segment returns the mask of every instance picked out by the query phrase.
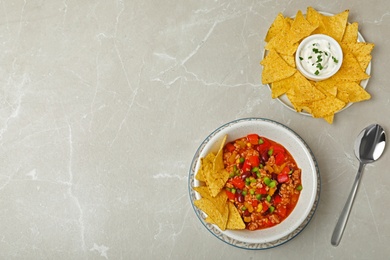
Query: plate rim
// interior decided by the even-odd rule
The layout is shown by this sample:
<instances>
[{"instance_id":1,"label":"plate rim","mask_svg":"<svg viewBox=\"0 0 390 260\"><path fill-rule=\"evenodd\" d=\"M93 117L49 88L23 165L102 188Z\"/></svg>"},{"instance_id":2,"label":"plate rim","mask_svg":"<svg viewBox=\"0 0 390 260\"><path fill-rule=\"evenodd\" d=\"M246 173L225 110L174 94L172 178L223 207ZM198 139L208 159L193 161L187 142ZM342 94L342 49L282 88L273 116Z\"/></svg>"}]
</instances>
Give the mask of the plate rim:
<instances>
[{"instance_id":1,"label":"plate rim","mask_svg":"<svg viewBox=\"0 0 390 260\"><path fill-rule=\"evenodd\" d=\"M249 117L245 118L242 118L231 121L222 125L213 131L205 138L196 151L191 162L188 178L188 189L190 202L196 215L205 228L213 235L220 240L232 246L243 249L254 250L264 250L273 248L284 244L291 240L301 233L310 222L318 206L321 192L321 178L318 163L312 151L302 137L289 127L281 123L271 119L259 117ZM308 151L314 163L317 179L316 196L313 204L306 218L296 229L285 236L274 241L263 243L253 243L240 241L228 236L213 225L206 222L203 217L205 214L195 206L193 202L196 197L195 191L192 188L195 181L195 169L201 153L212 137L224 129L232 125L239 123L244 121L259 121L273 123L285 128L298 138Z\"/></svg>"}]
</instances>

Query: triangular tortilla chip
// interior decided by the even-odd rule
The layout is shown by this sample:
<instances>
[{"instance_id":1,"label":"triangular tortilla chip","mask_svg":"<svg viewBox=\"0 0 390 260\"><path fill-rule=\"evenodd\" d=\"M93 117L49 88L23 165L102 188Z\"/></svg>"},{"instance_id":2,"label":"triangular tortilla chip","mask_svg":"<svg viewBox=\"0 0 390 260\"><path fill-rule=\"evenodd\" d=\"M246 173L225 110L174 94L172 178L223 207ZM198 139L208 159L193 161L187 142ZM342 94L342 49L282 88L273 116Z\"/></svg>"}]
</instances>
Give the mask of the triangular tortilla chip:
<instances>
[{"instance_id":1,"label":"triangular tortilla chip","mask_svg":"<svg viewBox=\"0 0 390 260\"><path fill-rule=\"evenodd\" d=\"M352 43L344 43L341 45L344 53L352 53L358 61L363 71L365 71L366 70L368 65L371 60L372 56L370 55L375 45L372 43L359 42L356 42Z\"/></svg>"},{"instance_id":2,"label":"triangular tortilla chip","mask_svg":"<svg viewBox=\"0 0 390 260\"><path fill-rule=\"evenodd\" d=\"M193 204L209 216L217 225L221 230L225 230L227 224L229 212L229 208L227 203L224 204L222 212L216 208L214 204L208 199L204 198L199 199L201 200L195 200Z\"/></svg>"},{"instance_id":3,"label":"triangular tortilla chip","mask_svg":"<svg viewBox=\"0 0 390 260\"><path fill-rule=\"evenodd\" d=\"M326 121L330 124L332 124L334 120L334 114L330 114L332 115L324 116L324 120Z\"/></svg>"},{"instance_id":4,"label":"triangular tortilla chip","mask_svg":"<svg viewBox=\"0 0 390 260\"><path fill-rule=\"evenodd\" d=\"M228 204L229 211L229 215L227 224L227 228L229 229L236 230L245 229L246 226L238 211L238 210L233 203L229 201Z\"/></svg>"},{"instance_id":5,"label":"triangular tortilla chip","mask_svg":"<svg viewBox=\"0 0 390 260\"><path fill-rule=\"evenodd\" d=\"M227 202L228 198L225 191L223 190L220 192L214 197L212 197L209 191L208 187L204 186L199 186L197 187L193 187L194 190L199 193L199 195L203 198L205 198L211 201L219 211L223 212L224 206Z\"/></svg>"},{"instance_id":6,"label":"triangular tortilla chip","mask_svg":"<svg viewBox=\"0 0 390 260\"><path fill-rule=\"evenodd\" d=\"M347 82L343 81L338 83L337 86L341 96L342 95L343 95L340 99L344 101L345 102L358 102L370 99L371 95L363 88L358 84L355 82Z\"/></svg>"},{"instance_id":7,"label":"triangular tortilla chip","mask_svg":"<svg viewBox=\"0 0 390 260\"><path fill-rule=\"evenodd\" d=\"M313 32L312 34L326 34L326 29L324 24L322 20L322 15L316 10L312 7L308 7L307 10L306 18L312 25L316 26L316 28Z\"/></svg>"},{"instance_id":8,"label":"triangular tortilla chip","mask_svg":"<svg viewBox=\"0 0 390 260\"><path fill-rule=\"evenodd\" d=\"M282 13L279 13L273 22L269 29L265 38L265 42L268 42L274 37L278 34L285 28L287 29L290 28L290 25L287 19L286 20Z\"/></svg>"},{"instance_id":9,"label":"triangular tortilla chip","mask_svg":"<svg viewBox=\"0 0 390 260\"><path fill-rule=\"evenodd\" d=\"M341 42L343 36L345 31L348 19L349 11L350 10L345 10L345 11L335 15L331 16L321 15L323 23L326 29L326 34L330 36L339 42Z\"/></svg>"},{"instance_id":10,"label":"triangular tortilla chip","mask_svg":"<svg viewBox=\"0 0 390 260\"><path fill-rule=\"evenodd\" d=\"M293 100L298 103L302 103L311 102L325 98L325 95L319 90L312 85L309 80L306 79L302 74L298 73L297 73L295 82L297 83L289 89L287 93L289 97L290 101Z\"/></svg>"},{"instance_id":11,"label":"triangular tortilla chip","mask_svg":"<svg viewBox=\"0 0 390 260\"><path fill-rule=\"evenodd\" d=\"M358 82L365 79L368 79L370 76L364 72L359 63L355 57L352 53L346 53L343 58L343 62L340 69L339 70L333 77L333 79L338 80L353 81Z\"/></svg>"},{"instance_id":12,"label":"triangular tortilla chip","mask_svg":"<svg viewBox=\"0 0 390 260\"><path fill-rule=\"evenodd\" d=\"M325 98L324 99L315 101L309 105L310 111L312 115L316 118L325 117L335 113L341 109L345 106L345 103L342 101L333 96L330 95Z\"/></svg>"},{"instance_id":13,"label":"triangular tortilla chip","mask_svg":"<svg viewBox=\"0 0 390 260\"><path fill-rule=\"evenodd\" d=\"M356 43L358 39L358 24L359 23L355 22L351 24L347 24L343 37L341 41L344 43Z\"/></svg>"},{"instance_id":14,"label":"triangular tortilla chip","mask_svg":"<svg viewBox=\"0 0 390 260\"><path fill-rule=\"evenodd\" d=\"M316 29L318 25L314 25L312 24L307 20L305 18L300 10L297 13L295 18L291 26L288 36L291 42L291 43L295 43L308 36Z\"/></svg>"},{"instance_id":15,"label":"triangular tortilla chip","mask_svg":"<svg viewBox=\"0 0 390 260\"><path fill-rule=\"evenodd\" d=\"M266 44L265 49L270 51L271 50L276 50L279 54L286 55L293 55L298 47L299 43L297 42L293 42L293 39L291 38L290 29L291 27L287 24L279 33L270 39L270 41Z\"/></svg>"},{"instance_id":16,"label":"triangular tortilla chip","mask_svg":"<svg viewBox=\"0 0 390 260\"><path fill-rule=\"evenodd\" d=\"M266 84L281 80L289 77L295 73L296 69L288 65L284 59L274 50L270 50L266 57L265 57L261 63L264 67L262 73L262 84Z\"/></svg>"},{"instance_id":17,"label":"triangular tortilla chip","mask_svg":"<svg viewBox=\"0 0 390 260\"><path fill-rule=\"evenodd\" d=\"M225 135L223 139L219 149L213 161L212 166L213 166L211 171L205 172L205 174L207 186L209 190L212 197L215 197L221 191L229 177L229 172L224 169L223 156L223 148L225 144L227 136Z\"/></svg>"},{"instance_id":18,"label":"triangular tortilla chip","mask_svg":"<svg viewBox=\"0 0 390 260\"><path fill-rule=\"evenodd\" d=\"M239 213L237 208L236 208L232 202L228 202L229 214L226 228L230 230L240 230L245 229L246 226ZM208 217L204 220L208 223L212 224L216 224L216 222L210 217Z\"/></svg>"}]
</instances>

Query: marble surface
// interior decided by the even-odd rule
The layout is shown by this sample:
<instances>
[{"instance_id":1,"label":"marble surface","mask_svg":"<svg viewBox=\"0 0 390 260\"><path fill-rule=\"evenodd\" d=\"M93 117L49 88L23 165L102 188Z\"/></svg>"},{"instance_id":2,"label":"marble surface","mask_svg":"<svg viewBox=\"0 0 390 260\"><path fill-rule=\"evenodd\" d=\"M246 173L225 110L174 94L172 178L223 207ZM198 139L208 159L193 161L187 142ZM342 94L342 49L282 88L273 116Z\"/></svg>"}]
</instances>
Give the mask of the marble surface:
<instances>
[{"instance_id":1,"label":"marble surface","mask_svg":"<svg viewBox=\"0 0 390 260\"><path fill-rule=\"evenodd\" d=\"M353 143L360 130L371 123L380 123L390 134L390 77L388 71L388 54L390 47L390 2L386 0L324 1L273 1L157 1L127 0L112 1L62 0L45 1L16 0L0 2L0 259L283 259L288 255L290 259L386 259L390 252L390 198L389 151L376 163L367 166L343 239L338 247L331 246L330 237L349 192L358 166L353 150ZM316 214L305 230L290 242L270 250L252 251L235 248L218 240L205 229L195 215L188 196L188 172L194 153L206 136L222 124L242 117L266 117L287 125L299 134L312 149L319 163L322 185L320 202ZM261 61L266 31L278 12L290 17L300 10L306 10L307 5L326 12L337 13L350 8L350 21L357 21L366 40L376 44L373 54L371 78L367 87L372 96L371 100L355 104L337 115L333 124L292 112L270 97L270 91L261 84Z\"/></svg>"}]
</instances>

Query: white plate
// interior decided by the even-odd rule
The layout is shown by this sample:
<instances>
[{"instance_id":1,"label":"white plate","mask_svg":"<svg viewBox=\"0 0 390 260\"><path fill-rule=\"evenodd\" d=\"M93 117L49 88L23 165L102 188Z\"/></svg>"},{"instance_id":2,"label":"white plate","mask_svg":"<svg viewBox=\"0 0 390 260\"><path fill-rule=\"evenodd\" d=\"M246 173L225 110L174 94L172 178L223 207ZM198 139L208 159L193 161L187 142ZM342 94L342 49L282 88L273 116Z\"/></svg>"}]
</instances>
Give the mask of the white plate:
<instances>
[{"instance_id":1,"label":"white plate","mask_svg":"<svg viewBox=\"0 0 390 260\"><path fill-rule=\"evenodd\" d=\"M210 233L227 244L241 248L248 249L268 249L285 243L299 234L306 226L310 221L315 212L319 200L320 192L320 180L319 169L315 158L308 146L301 137L288 127L284 125L269 119L259 118L245 118L230 122L220 127L211 133L202 143L194 155L189 172L189 177L188 186L190 199L197 217ZM281 144L291 153L298 165L302 170L302 181L303 189L297 204L291 214L283 221L278 225L265 229L253 231L245 230L228 230L222 231L215 225L210 224L205 221L206 214L193 205L193 202L201 197L192 188L201 184L194 178L199 168L199 163L200 159L210 152L214 152L218 149L220 141L224 135L228 134L227 142L232 141L238 138L245 136L250 133L256 133L260 135L273 140Z\"/></svg>"},{"instance_id":2,"label":"white plate","mask_svg":"<svg viewBox=\"0 0 390 260\"><path fill-rule=\"evenodd\" d=\"M297 112L292 104L286 95L285 94L277 98L284 106L291 110L295 112ZM366 89L367 83L368 85L369 78L364 80L360 82L360 84L362 88ZM360 32L358 32L358 42L366 42L364 38ZM371 75L371 60L367 67L366 72L369 75ZM340 112L346 109L352 105L354 103L348 103L345 107L338 111L336 113ZM298 113L309 116L313 116L311 114L305 111L300 111L302 112L298 112ZM327 16L331 16L335 14L333 14L325 12L318 12L320 13ZM263 55L263 59L264 59L268 51L264 50ZM268 84L266 84L268 87L271 92L271 86Z\"/></svg>"}]
</instances>

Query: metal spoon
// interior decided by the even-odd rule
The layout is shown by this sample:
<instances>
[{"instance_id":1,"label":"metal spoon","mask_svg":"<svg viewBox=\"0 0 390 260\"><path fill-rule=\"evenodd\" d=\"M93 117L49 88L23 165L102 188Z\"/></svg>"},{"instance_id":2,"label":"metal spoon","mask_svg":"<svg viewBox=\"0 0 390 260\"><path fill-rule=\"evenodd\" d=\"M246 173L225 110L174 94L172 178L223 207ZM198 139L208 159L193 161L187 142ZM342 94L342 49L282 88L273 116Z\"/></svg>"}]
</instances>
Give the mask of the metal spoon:
<instances>
[{"instance_id":1,"label":"metal spoon","mask_svg":"<svg viewBox=\"0 0 390 260\"><path fill-rule=\"evenodd\" d=\"M380 125L376 124L372 124L364 129L362 131L358 136L355 142L354 150L357 158L360 162L358 171L353 184L352 189L333 232L331 240L331 244L334 246L338 246L340 242L345 228L347 223L348 219L358 188L362 175L365 164L373 162L377 160L381 156L383 152L385 147L386 137L384 130Z\"/></svg>"}]
</instances>

